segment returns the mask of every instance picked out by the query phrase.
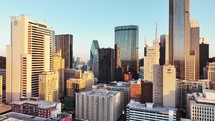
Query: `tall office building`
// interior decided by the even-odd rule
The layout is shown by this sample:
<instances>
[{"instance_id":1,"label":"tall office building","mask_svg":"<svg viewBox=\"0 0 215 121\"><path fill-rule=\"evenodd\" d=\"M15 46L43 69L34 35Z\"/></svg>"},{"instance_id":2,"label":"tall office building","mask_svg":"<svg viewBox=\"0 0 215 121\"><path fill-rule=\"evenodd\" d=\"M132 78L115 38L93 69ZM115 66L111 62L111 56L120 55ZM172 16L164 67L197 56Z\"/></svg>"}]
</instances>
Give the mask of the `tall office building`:
<instances>
[{"instance_id":1,"label":"tall office building","mask_svg":"<svg viewBox=\"0 0 215 121\"><path fill-rule=\"evenodd\" d=\"M200 57L200 78L203 78L204 72L203 73L203 68L206 67L208 61L209 55L209 44L207 43L207 39L205 38L200 38L199 43L200 55L199 59Z\"/></svg>"},{"instance_id":2,"label":"tall office building","mask_svg":"<svg viewBox=\"0 0 215 121\"><path fill-rule=\"evenodd\" d=\"M167 35L161 35L160 38L160 65L169 64L169 36Z\"/></svg>"},{"instance_id":3,"label":"tall office building","mask_svg":"<svg viewBox=\"0 0 215 121\"><path fill-rule=\"evenodd\" d=\"M93 72L96 78L97 77L99 76L99 67L98 62L99 64L98 59L98 51L100 48L97 40L93 40L90 51L90 67Z\"/></svg>"},{"instance_id":4,"label":"tall office building","mask_svg":"<svg viewBox=\"0 0 215 121\"><path fill-rule=\"evenodd\" d=\"M162 66L158 65L154 65L153 68L153 103L158 106L162 106L163 104L163 70Z\"/></svg>"},{"instance_id":5,"label":"tall office building","mask_svg":"<svg viewBox=\"0 0 215 121\"><path fill-rule=\"evenodd\" d=\"M99 57L99 82L106 83L108 83L115 80L115 53L114 49L108 48L104 49L106 48L101 48L103 49L99 49L98 53Z\"/></svg>"},{"instance_id":6,"label":"tall office building","mask_svg":"<svg viewBox=\"0 0 215 121\"><path fill-rule=\"evenodd\" d=\"M215 62L211 62L213 63L208 63L208 79L211 81L215 82Z\"/></svg>"},{"instance_id":7,"label":"tall office building","mask_svg":"<svg viewBox=\"0 0 215 121\"><path fill-rule=\"evenodd\" d=\"M159 42L157 36L157 25L156 27L156 31L155 38L153 42L153 46L149 47L150 46L146 45L146 56L144 56L144 80L148 80L153 81L153 65L158 64L159 66L160 56L160 47Z\"/></svg>"},{"instance_id":8,"label":"tall office building","mask_svg":"<svg viewBox=\"0 0 215 121\"><path fill-rule=\"evenodd\" d=\"M169 55L170 59L169 60L171 65L175 65L176 69L176 77L180 79L185 79L186 59L190 52L190 14L190 0L169 0L169 32L170 48Z\"/></svg>"},{"instance_id":9,"label":"tall office building","mask_svg":"<svg viewBox=\"0 0 215 121\"><path fill-rule=\"evenodd\" d=\"M174 107L176 106L176 70L174 66L170 65L164 65L163 68L163 106L167 106Z\"/></svg>"},{"instance_id":10,"label":"tall office building","mask_svg":"<svg viewBox=\"0 0 215 121\"><path fill-rule=\"evenodd\" d=\"M53 102L53 101L57 102L58 100L59 86L58 71L54 72L44 72L39 75L39 97L43 100Z\"/></svg>"},{"instance_id":11,"label":"tall office building","mask_svg":"<svg viewBox=\"0 0 215 121\"><path fill-rule=\"evenodd\" d=\"M61 49L62 53L62 57L64 58L65 62L65 68L72 68L73 62L73 35L67 34L63 34L61 35L56 35L55 38L55 51L60 51Z\"/></svg>"},{"instance_id":12,"label":"tall office building","mask_svg":"<svg viewBox=\"0 0 215 121\"><path fill-rule=\"evenodd\" d=\"M142 80L142 102L145 103L149 102L153 102L153 82L145 80Z\"/></svg>"},{"instance_id":13,"label":"tall office building","mask_svg":"<svg viewBox=\"0 0 215 121\"><path fill-rule=\"evenodd\" d=\"M58 86L59 84L58 88L59 86L58 92L59 90L59 97L63 97L63 96L65 92L65 82L64 78L65 72L64 74L65 70L65 64L64 66L65 62L65 61L62 57L61 50L58 52L53 53L52 63L52 67L53 71L57 71L58 73Z\"/></svg>"},{"instance_id":14,"label":"tall office building","mask_svg":"<svg viewBox=\"0 0 215 121\"><path fill-rule=\"evenodd\" d=\"M89 71L85 71L83 74L82 79L86 81L86 90L91 90L92 89L92 85L94 85L94 80L95 82L94 77L94 75L92 71L87 72Z\"/></svg>"},{"instance_id":15,"label":"tall office building","mask_svg":"<svg viewBox=\"0 0 215 121\"><path fill-rule=\"evenodd\" d=\"M176 91L176 71L174 67L175 66L170 65L166 65L162 66L158 65L154 65L153 70L153 102L155 105L162 106L166 106L175 107Z\"/></svg>"},{"instance_id":16,"label":"tall office building","mask_svg":"<svg viewBox=\"0 0 215 121\"><path fill-rule=\"evenodd\" d=\"M199 42L200 34L199 25L197 20L191 20L190 22L191 26L190 31L190 52L187 58L185 72L185 79L188 80L198 80L199 78L199 63L200 65L199 58Z\"/></svg>"},{"instance_id":17,"label":"tall office building","mask_svg":"<svg viewBox=\"0 0 215 121\"><path fill-rule=\"evenodd\" d=\"M115 80L118 81L122 81L123 80L122 67L120 53L120 49L119 44L115 44L115 57L116 63L115 61L116 66L115 73Z\"/></svg>"},{"instance_id":18,"label":"tall office building","mask_svg":"<svg viewBox=\"0 0 215 121\"><path fill-rule=\"evenodd\" d=\"M123 92L114 91L110 91L106 89L93 89L92 91L88 91L76 93L76 110L76 114L75 118L78 120L82 120L99 121L115 121L122 115L124 103L124 97Z\"/></svg>"},{"instance_id":19,"label":"tall office building","mask_svg":"<svg viewBox=\"0 0 215 121\"><path fill-rule=\"evenodd\" d=\"M39 74L43 72L52 70L52 31L45 23L39 22L30 21L28 16L22 15L20 16L15 16L11 17L11 45L7 46L6 81L6 101L11 102L17 100L19 100L21 96L28 97L39 97Z\"/></svg>"},{"instance_id":20,"label":"tall office building","mask_svg":"<svg viewBox=\"0 0 215 121\"><path fill-rule=\"evenodd\" d=\"M119 26L115 27L115 44L118 44L120 51L120 56L122 69L122 73L123 75L128 73L129 72L130 72L136 80L138 78L139 68L139 32L139 27L135 25L129 25L125 26Z\"/></svg>"},{"instance_id":21,"label":"tall office building","mask_svg":"<svg viewBox=\"0 0 215 121\"><path fill-rule=\"evenodd\" d=\"M0 56L0 68L5 69L6 67L6 57Z\"/></svg>"}]
</instances>

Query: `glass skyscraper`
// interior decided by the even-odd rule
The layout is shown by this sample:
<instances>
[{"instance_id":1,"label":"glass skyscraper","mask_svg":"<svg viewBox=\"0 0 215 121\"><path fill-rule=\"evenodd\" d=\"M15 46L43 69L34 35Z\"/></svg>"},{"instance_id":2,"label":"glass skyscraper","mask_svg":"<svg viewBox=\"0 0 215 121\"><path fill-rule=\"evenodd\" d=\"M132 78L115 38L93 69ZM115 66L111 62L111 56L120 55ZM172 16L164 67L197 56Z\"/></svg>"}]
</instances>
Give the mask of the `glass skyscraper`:
<instances>
[{"instance_id":1,"label":"glass skyscraper","mask_svg":"<svg viewBox=\"0 0 215 121\"><path fill-rule=\"evenodd\" d=\"M170 64L174 64L176 68L176 74L177 78L181 79L185 79L185 65L186 57L190 56L189 55L190 47L190 0L169 0L169 29L170 49L169 54L170 58L169 61Z\"/></svg>"},{"instance_id":2,"label":"glass skyscraper","mask_svg":"<svg viewBox=\"0 0 215 121\"><path fill-rule=\"evenodd\" d=\"M129 25L125 26L119 26L115 27L115 45L116 43L119 47L120 51L120 58L121 62L122 74L127 74L130 72L134 78L138 78L139 66L139 61L138 63L139 57L138 58L139 46L139 27L135 25ZM116 66L117 68L117 65Z\"/></svg>"}]
</instances>

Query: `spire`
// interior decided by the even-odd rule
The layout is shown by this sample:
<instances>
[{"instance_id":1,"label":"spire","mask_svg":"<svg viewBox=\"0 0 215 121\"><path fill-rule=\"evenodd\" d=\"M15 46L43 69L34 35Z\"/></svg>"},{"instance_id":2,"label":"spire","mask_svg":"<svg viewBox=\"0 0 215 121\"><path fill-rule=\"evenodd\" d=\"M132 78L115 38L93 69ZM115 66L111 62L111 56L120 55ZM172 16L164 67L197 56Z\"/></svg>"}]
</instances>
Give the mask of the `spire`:
<instances>
[{"instance_id":1,"label":"spire","mask_svg":"<svg viewBox=\"0 0 215 121\"><path fill-rule=\"evenodd\" d=\"M147 39L145 35L145 47L148 47L147 43Z\"/></svg>"},{"instance_id":2,"label":"spire","mask_svg":"<svg viewBox=\"0 0 215 121\"><path fill-rule=\"evenodd\" d=\"M155 36L155 40L157 40L158 32L157 23L156 21L156 25Z\"/></svg>"}]
</instances>

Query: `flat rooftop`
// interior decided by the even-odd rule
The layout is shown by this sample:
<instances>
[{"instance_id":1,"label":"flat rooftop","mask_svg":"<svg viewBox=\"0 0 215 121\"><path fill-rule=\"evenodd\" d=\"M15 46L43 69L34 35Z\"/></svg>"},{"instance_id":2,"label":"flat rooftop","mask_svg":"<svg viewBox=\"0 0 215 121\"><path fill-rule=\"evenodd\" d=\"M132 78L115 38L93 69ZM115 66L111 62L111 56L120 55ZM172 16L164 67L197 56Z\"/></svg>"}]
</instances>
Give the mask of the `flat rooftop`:
<instances>
[{"instance_id":1,"label":"flat rooftop","mask_svg":"<svg viewBox=\"0 0 215 121\"><path fill-rule=\"evenodd\" d=\"M12 110L12 107L9 105L0 105L0 114L4 114L4 113Z\"/></svg>"},{"instance_id":2,"label":"flat rooftop","mask_svg":"<svg viewBox=\"0 0 215 121\"><path fill-rule=\"evenodd\" d=\"M43 121L47 119L39 117L23 114L21 113L12 112L10 112L4 115L6 118L3 119L3 121L8 121L9 118L9 121L21 121L19 120L28 121Z\"/></svg>"},{"instance_id":3,"label":"flat rooftop","mask_svg":"<svg viewBox=\"0 0 215 121\"><path fill-rule=\"evenodd\" d=\"M193 95L196 102L200 103L204 103L213 104L214 106L215 102L215 90L203 89L203 92L202 93L196 92L191 95Z\"/></svg>"},{"instance_id":4,"label":"flat rooftop","mask_svg":"<svg viewBox=\"0 0 215 121\"><path fill-rule=\"evenodd\" d=\"M140 102L136 102L132 100L131 100L129 104L127 106L131 109L133 109L143 111L148 111L158 113L165 114L169 114L169 111L173 111L173 114L176 115L176 113L177 109L173 107L168 107L164 106L154 107L153 108L153 103L151 103L141 104ZM147 104L151 105L152 107L147 107Z\"/></svg>"},{"instance_id":5,"label":"flat rooftop","mask_svg":"<svg viewBox=\"0 0 215 121\"><path fill-rule=\"evenodd\" d=\"M79 94L86 95L94 96L105 97L112 97L116 95L116 94L121 92L117 91L111 91L104 88L100 88L102 89L94 89L90 91L87 91L79 92Z\"/></svg>"},{"instance_id":6,"label":"flat rooftop","mask_svg":"<svg viewBox=\"0 0 215 121\"><path fill-rule=\"evenodd\" d=\"M20 105L26 103L38 105L39 108L43 108L44 109L52 107L55 107L57 104L57 102L52 102L40 100L36 101L32 100L23 100L25 101L18 100L20 101L15 101L10 104L15 104Z\"/></svg>"}]
</instances>

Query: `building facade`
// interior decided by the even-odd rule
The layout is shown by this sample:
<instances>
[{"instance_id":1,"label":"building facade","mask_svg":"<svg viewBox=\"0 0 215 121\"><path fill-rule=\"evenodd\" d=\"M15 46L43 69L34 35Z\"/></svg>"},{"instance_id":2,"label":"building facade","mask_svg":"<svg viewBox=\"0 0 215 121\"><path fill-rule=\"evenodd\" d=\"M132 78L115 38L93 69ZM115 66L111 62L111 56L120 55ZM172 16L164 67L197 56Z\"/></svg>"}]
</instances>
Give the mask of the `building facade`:
<instances>
[{"instance_id":1,"label":"building facade","mask_svg":"<svg viewBox=\"0 0 215 121\"><path fill-rule=\"evenodd\" d=\"M203 89L209 89L210 87L210 81L208 80L196 80L192 81L188 80L177 80L176 83L177 83L176 92L177 92L176 95L177 99L176 97L176 106L182 108L186 109L186 104L187 100L186 99L186 95L189 93L198 92L202 92Z\"/></svg>"},{"instance_id":2,"label":"building facade","mask_svg":"<svg viewBox=\"0 0 215 121\"><path fill-rule=\"evenodd\" d=\"M2 89L3 85L3 78L0 74L0 106L2 104L3 100L3 87Z\"/></svg>"},{"instance_id":3,"label":"building facade","mask_svg":"<svg viewBox=\"0 0 215 121\"><path fill-rule=\"evenodd\" d=\"M143 93L142 88L142 82L139 78L139 80L133 81L130 82L130 98L135 101L140 102L142 102L142 91Z\"/></svg>"},{"instance_id":4,"label":"building facade","mask_svg":"<svg viewBox=\"0 0 215 121\"><path fill-rule=\"evenodd\" d=\"M207 120L211 121L214 120L215 115L214 110L215 112L215 102L214 104L215 96L215 91L213 90L209 90L205 89L201 92L203 93L197 93L197 92L190 94L187 95L187 105L188 113L187 113L189 118L194 121L200 120L203 121Z\"/></svg>"},{"instance_id":5,"label":"building facade","mask_svg":"<svg viewBox=\"0 0 215 121\"><path fill-rule=\"evenodd\" d=\"M142 81L142 102L144 103L149 102L153 102L153 83L151 81L143 80Z\"/></svg>"},{"instance_id":6,"label":"building facade","mask_svg":"<svg viewBox=\"0 0 215 121\"><path fill-rule=\"evenodd\" d=\"M108 83L114 81L115 81L115 53L114 49L108 48L101 48L103 49L99 49L98 53L99 59L99 83Z\"/></svg>"},{"instance_id":7,"label":"building facade","mask_svg":"<svg viewBox=\"0 0 215 121\"><path fill-rule=\"evenodd\" d=\"M176 69L176 77L179 79L185 79L186 59L189 55L190 47L190 0L169 0L169 32L170 48L169 55L170 59L169 60L171 65L175 65Z\"/></svg>"},{"instance_id":8,"label":"building facade","mask_svg":"<svg viewBox=\"0 0 215 121\"><path fill-rule=\"evenodd\" d=\"M93 40L90 51L90 64L89 64L91 69L89 70L93 71L93 72L96 78L97 77L99 76L99 67L98 62L99 64L98 59L98 50L100 49L99 44L97 40Z\"/></svg>"},{"instance_id":9,"label":"building facade","mask_svg":"<svg viewBox=\"0 0 215 121\"><path fill-rule=\"evenodd\" d=\"M39 22L30 21L28 16L23 15L19 16L11 16L11 45L8 45L6 50L7 54L6 73L6 101L11 102L20 99L20 96L31 97L39 97L39 77L38 75L44 71L48 71L52 70L52 40L53 32L45 23Z\"/></svg>"},{"instance_id":10,"label":"building facade","mask_svg":"<svg viewBox=\"0 0 215 121\"><path fill-rule=\"evenodd\" d=\"M153 103L148 103L142 104L138 102L131 100L129 104L127 105L126 116L126 121L132 121L136 120L141 121L149 120L158 121L176 121L176 108L164 107L154 107Z\"/></svg>"},{"instance_id":11,"label":"building facade","mask_svg":"<svg viewBox=\"0 0 215 121\"><path fill-rule=\"evenodd\" d=\"M156 63L157 64L159 65L160 59L160 47L159 42L157 36L157 31L156 29L156 33L155 40L153 42L153 46L149 47L148 46L147 44L146 47L146 56L144 56L144 80L149 80L153 81L153 67Z\"/></svg>"},{"instance_id":12,"label":"building facade","mask_svg":"<svg viewBox=\"0 0 215 121\"><path fill-rule=\"evenodd\" d=\"M73 66L73 35L67 34L64 34L60 35L55 35L55 51L58 51L58 53L61 49L62 53L62 57L65 61L65 68L72 68Z\"/></svg>"},{"instance_id":13,"label":"building facade","mask_svg":"<svg viewBox=\"0 0 215 121\"><path fill-rule=\"evenodd\" d=\"M200 38L199 46L200 50L199 49L200 53L200 76L202 80L204 76L203 77L204 73L203 68L207 66L207 64L209 57L209 44L207 43L207 39L205 38Z\"/></svg>"},{"instance_id":14,"label":"building facade","mask_svg":"<svg viewBox=\"0 0 215 121\"><path fill-rule=\"evenodd\" d=\"M0 68L0 76L2 76L2 102L4 102L5 104L6 100L6 69L2 68Z\"/></svg>"},{"instance_id":15,"label":"building facade","mask_svg":"<svg viewBox=\"0 0 215 121\"><path fill-rule=\"evenodd\" d=\"M40 74L39 75L39 97L43 100L52 102L53 101L57 102L59 98L58 99L59 95L59 81L58 83L59 79L58 80L59 76L57 70L56 72L44 72Z\"/></svg>"},{"instance_id":16,"label":"building facade","mask_svg":"<svg viewBox=\"0 0 215 121\"><path fill-rule=\"evenodd\" d=\"M139 27L135 25L128 25L126 26L119 26L115 27L115 44L119 44L118 45L120 49L120 55L122 70L122 74L127 74L125 73L131 72L131 73L135 79L138 79L139 67Z\"/></svg>"},{"instance_id":17,"label":"building facade","mask_svg":"<svg viewBox=\"0 0 215 121\"><path fill-rule=\"evenodd\" d=\"M159 65L154 65L153 68L153 103L158 106L162 106L163 104L163 67Z\"/></svg>"},{"instance_id":18,"label":"building facade","mask_svg":"<svg viewBox=\"0 0 215 121\"><path fill-rule=\"evenodd\" d=\"M215 62L211 62L213 63L208 63L208 80L215 82Z\"/></svg>"},{"instance_id":19,"label":"building facade","mask_svg":"<svg viewBox=\"0 0 215 121\"><path fill-rule=\"evenodd\" d=\"M36 116L44 118L58 117L56 116L61 113L61 103L53 102L51 102L40 100L40 98L26 98L22 97L24 98L20 98L20 100L12 102L12 111L14 112Z\"/></svg>"},{"instance_id":20,"label":"building facade","mask_svg":"<svg viewBox=\"0 0 215 121\"><path fill-rule=\"evenodd\" d=\"M169 64L169 35L161 35L160 38L160 65Z\"/></svg>"},{"instance_id":21,"label":"building facade","mask_svg":"<svg viewBox=\"0 0 215 121\"><path fill-rule=\"evenodd\" d=\"M52 63L52 67L53 71L57 71L58 73L58 86L59 84L58 88L59 86L58 92L59 90L59 96L57 97L63 97L63 96L65 92L65 81L64 77L65 73L65 62L63 58L62 59L61 51L58 52L54 53L53 54Z\"/></svg>"},{"instance_id":22,"label":"building facade","mask_svg":"<svg viewBox=\"0 0 215 121\"><path fill-rule=\"evenodd\" d=\"M123 98L124 100L124 94L123 96L122 92L114 91L110 91L106 89L93 89L92 91L88 91L76 93L76 117L74 117L78 120L83 120L102 121L115 121L122 115L124 103Z\"/></svg>"},{"instance_id":23,"label":"building facade","mask_svg":"<svg viewBox=\"0 0 215 121\"><path fill-rule=\"evenodd\" d=\"M75 93L78 92L82 91L86 89L86 80L81 79L77 79L71 78L67 80L66 87L66 93L67 91L66 95L70 97L75 97Z\"/></svg>"}]
</instances>

